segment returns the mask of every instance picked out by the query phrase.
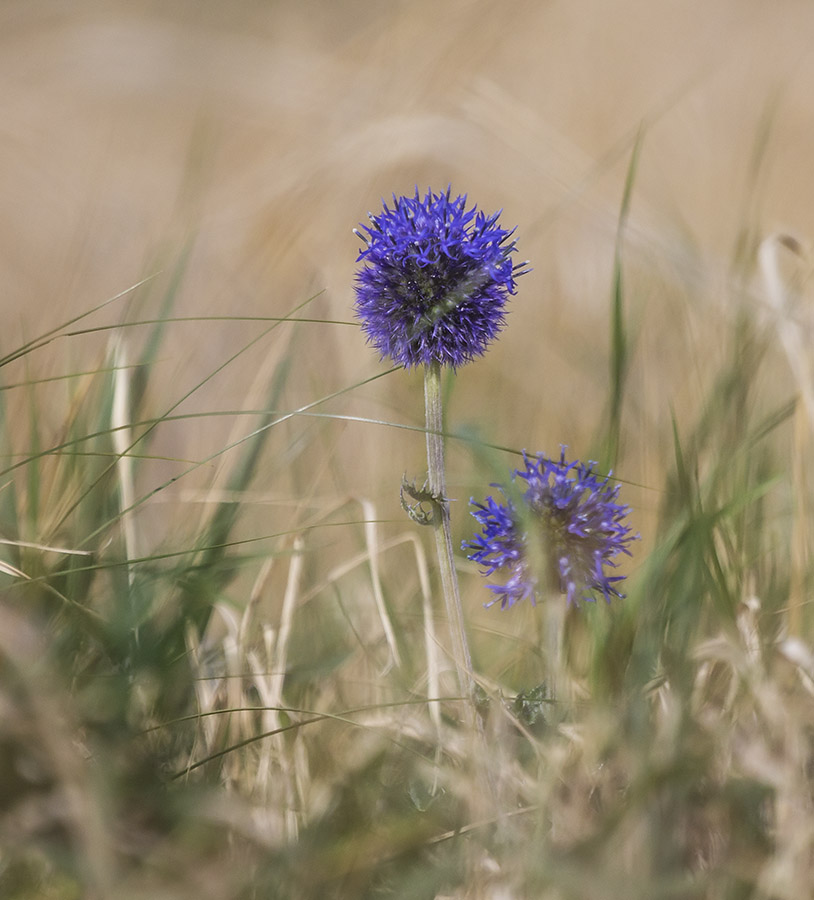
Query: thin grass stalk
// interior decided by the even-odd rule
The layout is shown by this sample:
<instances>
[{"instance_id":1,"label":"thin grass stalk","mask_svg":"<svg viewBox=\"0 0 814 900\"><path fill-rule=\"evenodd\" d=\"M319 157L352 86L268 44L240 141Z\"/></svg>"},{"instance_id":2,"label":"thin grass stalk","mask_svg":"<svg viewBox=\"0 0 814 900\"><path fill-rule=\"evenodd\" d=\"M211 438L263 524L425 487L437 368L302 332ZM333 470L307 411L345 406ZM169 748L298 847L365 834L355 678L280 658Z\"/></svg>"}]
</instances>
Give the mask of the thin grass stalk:
<instances>
[{"instance_id":1,"label":"thin grass stalk","mask_svg":"<svg viewBox=\"0 0 814 900\"><path fill-rule=\"evenodd\" d=\"M186 630L186 644L191 661L192 670L198 675L194 680L194 687L197 704L198 719L195 743L190 750L189 761L193 760L197 753L197 744L199 737L205 753L211 753L215 745L218 726L218 718L208 714L214 711L221 680L206 677L203 659L203 653L198 633L193 625L189 624Z\"/></svg>"},{"instance_id":2,"label":"thin grass stalk","mask_svg":"<svg viewBox=\"0 0 814 900\"><path fill-rule=\"evenodd\" d=\"M379 544L376 526L376 509L370 501L359 499L363 511L366 549L369 557L371 584L377 611L390 652L391 658L385 670L389 671L392 666L401 667L401 659L393 626L387 610L382 589L379 562L381 548Z\"/></svg>"},{"instance_id":3,"label":"thin grass stalk","mask_svg":"<svg viewBox=\"0 0 814 900\"><path fill-rule=\"evenodd\" d=\"M130 409L130 374L128 370L127 351L120 337L113 343L110 353L113 372L113 394L111 424L111 436L114 449L118 457L117 463L121 509L126 510L134 506L135 498L133 459L127 454L132 442L132 435ZM122 515L121 524L127 561L138 557L137 538L133 515ZM132 590L134 576L132 567L128 564L127 571L129 584ZM136 639L138 642L138 633L136 628Z\"/></svg>"},{"instance_id":4,"label":"thin grass stalk","mask_svg":"<svg viewBox=\"0 0 814 900\"><path fill-rule=\"evenodd\" d=\"M633 188L642 146L643 134L640 130L636 140L627 173L618 223L614 256L613 283L613 292L611 308L610 405L606 457L610 466L615 465L619 455L621 438L621 421L625 387L630 361L624 305L623 274L623 243L632 200Z\"/></svg>"},{"instance_id":5,"label":"thin grass stalk","mask_svg":"<svg viewBox=\"0 0 814 900\"><path fill-rule=\"evenodd\" d=\"M794 418L791 470L795 494L791 547L791 572L788 609L788 631L790 635L799 635L802 631L803 610L805 603L805 581L809 567L808 465L811 437L814 432L814 374L810 347L810 338L795 319L795 293L781 275L779 252L783 247L792 254L798 264L810 265L804 249L794 237L781 233L774 233L764 240L758 250L758 261L763 279L766 298L773 315L774 324L800 394Z\"/></svg>"},{"instance_id":6,"label":"thin grass stalk","mask_svg":"<svg viewBox=\"0 0 814 900\"><path fill-rule=\"evenodd\" d=\"M289 643L297 601L301 596L301 581L304 565L304 550L305 544L303 538L299 535L294 538L288 576L280 617L280 622L274 654L273 663L273 695L276 703L283 705L283 689L287 667Z\"/></svg>"},{"instance_id":7,"label":"thin grass stalk","mask_svg":"<svg viewBox=\"0 0 814 900\"><path fill-rule=\"evenodd\" d=\"M440 364L435 361L425 367L425 411L429 490L435 500L435 506L432 517L442 588L452 641L454 660L461 694L473 702L474 692L471 658L467 640L452 545L449 504L446 494L445 463L443 431L443 413Z\"/></svg>"},{"instance_id":8,"label":"thin grass stalk","mask_svg":"<svg viewBox=\"0 0 814 900\"><path fill-rule=\"evenodd\" d=\"M428 567L423 546L415 535L408 535L406 539L412 546L414 551L422 598L422 611L425 633L425 648L427 679L427 695L429 700L434 701L441 697L440 678L440 670L438 654L439 649L432 612L430 580ZM440 704L432 701L429 705L429 713L440 742L441 729L442 725Z\"/></svg>"},{"instance_id":9,"label":"thin grass stalk","mask_svg":"<svg viewBox=\"0 0 814 900\"><path fill-rule=\"evenodd\" d=\"M799 405L794 414L791 472L795 500L794 504L791 547L791 566L789 596L788 634L796 637L803 633L803 611L806 604L806 581L810 568L811 546L809 503L810 491L809 463L811 446L810 422L803 409Z\"/></svg>"},{"instance_id":10,"label":"thin grass stalk","mask_svg":"<svg viewBox=\"0 0 814 900\"><path fill-rule=\"evenodd\" d=\"M239 643L244 654L248 654L248 635L250 626L254 623L258 606L271 576L275 561L275 556L271 555L265 560L254 583L245 609L241 621L239 635Z\"/></svg>"},{"instance_id":11,"label":"thin grass stalk","mask_svg":"<svg viewBox=\"0 0 814 900\"><path fill-rule=\"evenodd\" d=\"M252 681L258 693L262 705L266 707L261 714L261 727L263 732L271 731L279 727L279 713L270 707L282 704L275 703L272 691L274 648L276 640L276 629L265 623L262 627L262 642L263 654L261 659L260 651L251 650L247 652L247 661L253 676ZM269 740L262 743L261 755L256 768L254 786L265 802L269 798L272 781L273 752L274 746Z\"/></svg>"},{"instance_id":12,"label":"thin grass stalk","mask_svg":"<svg viewBox=\"0 0 814 900\"><path fill-rule=\"evenodd\" d=\"M297 535L293 541L292 554L280 617L280 623L273 651L270 642L266 642L267 662L271 674L269 683L272 693L272 705L285 706L283 692L288 664L289 643L293 625L294 616L301 593L301 584L305 561L304 555L305 543L301 535ZM296 796L293 767L286 743L282 741L279 745L278 758L282 779L282 790L285 806L283 817L286 837L292 841L298 837L298 825ZM279 713L276 716L278 728L281 723Z\"/></svg>"},{"instance_id":13,"label":"thin grass stalk","mask_svg":"<svg viewBox=\"0 0 814 900\"><path fill-rule=\"evenodd\" d=\"M77 322L90 316L120 299L132 293L145 284L157 277L159 273L154 273L139 281L98 305L68 320L27 342L10 353L0 358L0 368L5 366L26 355L44 347L65 335L66 329Z\"/></svg>"},{"instance_id":14,"label":"thin grass stalk","mask_svg":"<svg viewBox=\"0 0 814 900\"><path fill-rule=\"evenodd\" d=\"M251 737L254 733L247 715L242 708L244 704L243 681L243 661L240 656L234 627L235 623L232 619L229 623L229 633L223 638L222 647L225 669L225 679L226 711L223 717L222 747ZM238 754L229 754L224 760L222 775L226 780L227 785L239 785L242 780L242 762ZM218 607L222 612L224 607Z\"/></svg>"}]
</instances>

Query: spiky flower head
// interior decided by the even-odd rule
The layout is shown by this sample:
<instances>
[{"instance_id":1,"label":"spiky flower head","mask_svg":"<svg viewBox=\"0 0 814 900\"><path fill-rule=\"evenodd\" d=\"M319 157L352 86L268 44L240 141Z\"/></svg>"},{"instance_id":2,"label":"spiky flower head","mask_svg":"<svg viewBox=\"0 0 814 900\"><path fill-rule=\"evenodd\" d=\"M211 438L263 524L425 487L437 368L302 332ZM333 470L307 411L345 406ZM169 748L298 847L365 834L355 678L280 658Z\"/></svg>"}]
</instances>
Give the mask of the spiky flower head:
<instances>
[{"instance_id":1,"label":"spiky flower head","mask_svg":"<svg viewBox=\"0 0 814 900\"><path fill-rule=\"evenodd\" d=\"M466 208L467 195L451 198L451 187L443 193L428 192L422 200L416 187L415 197L394 196L392 209L385 202L379 215L369 214L372 224L354 232L366 243L356 260L366 263L357 275L355 309L368 339L383 356L407 367L436 362L455 368L482 354L504 325L507 296L516 292L515 279L527 271L525 263L514 264L510 255L517 250L510 231L497 226L500 211L488 217L476 207Z\"/></svg>"},{"instance_id":2,"label":"spiky flower head","mask_svg":"<svg viewBox=\"0 0 814 900\"><path fill-rule=\"evenodd\" d=\"M511 480L520 479L519 490L508 491L496 484L502 495L498 500L490 496L482 503L471 501L474 516L483 530L462 546L470 559L482 565L485 577L499 571L509 576L504 583L488 585L497 596L487 606L499 601L503 610L526 598L535 604L551 586L565 593L569 604L581 599L595 600L594 591L601 592L608 602L613 596L623 597L616 586L625 577L606 574L606 567L616 567L615 558L621 553L631 555L627 545L637 537L626 523L630 508L617 502L620 487L593 472L595 463L566 462L564 446L558 462L539 454L533 459L524 453L525 469L515 470Z\"/></svg>"}]
</instances>

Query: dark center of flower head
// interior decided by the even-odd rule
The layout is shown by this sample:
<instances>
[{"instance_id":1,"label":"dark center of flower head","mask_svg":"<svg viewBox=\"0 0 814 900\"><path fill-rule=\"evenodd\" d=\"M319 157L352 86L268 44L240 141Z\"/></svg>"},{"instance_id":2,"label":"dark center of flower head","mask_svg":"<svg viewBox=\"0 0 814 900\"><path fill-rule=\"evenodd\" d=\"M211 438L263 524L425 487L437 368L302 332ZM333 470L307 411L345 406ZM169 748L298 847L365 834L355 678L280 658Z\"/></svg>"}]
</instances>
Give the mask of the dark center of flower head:
<instances>
[{"instance_id":1,"label":"dark center of flower head","mask_svg":"<svg viewBox=\"0 0 814 900\"><path fill-rule=\"evenodd\" d=\"M465 303L473 303L484 286L489 283L490 277L484 270L462 271L457 281L453 280L457 273L451 272L442 277L435 273L431 273L428 279L420 269L420 275L408 283L415 286L415 293L409 298L416 303L417 318L414 331L430 331L445 318L453 325L457 324L453 316Z\"/></svg>"},{"instance_id":2,"label":"dark center of flower head","mask_svg":"<svg viewBox=\"0 0 814 900\"><path fill-rule=\"evenodd\" d=\"M549 496L546 500L530 502L530 522L526 523L529 530L526 534L529 560L540 584L544 584L567 595L570 601L579 593L601 585L596 583L595 575L597 559L601 557L610 535L605 532L586 526L577 532L573 530L576 501L561 507L551 503Z\"/></svg>"},{"instance_id":3,"label":"dark center of flower head","mask_svg":"<svg viewBox=\"0 0 814 900\"><path fill-rule=\"evenodd\" d=\"M481 354L501 329L505 319L504 308L507 296L515 291L515 278L524 273L524 265L514 265L510 258L515 249L510 232L497 226L497 214L488 218L474 208L466 210L466 197L452 198L449 190L444 194L394 198L394 206L371 218L372 226L364 228L366 245L358 257L366 263L357 276L357 312L368 338L383 354L406 366L438 362L456 367Z\"/></svg>"}]
</instances>

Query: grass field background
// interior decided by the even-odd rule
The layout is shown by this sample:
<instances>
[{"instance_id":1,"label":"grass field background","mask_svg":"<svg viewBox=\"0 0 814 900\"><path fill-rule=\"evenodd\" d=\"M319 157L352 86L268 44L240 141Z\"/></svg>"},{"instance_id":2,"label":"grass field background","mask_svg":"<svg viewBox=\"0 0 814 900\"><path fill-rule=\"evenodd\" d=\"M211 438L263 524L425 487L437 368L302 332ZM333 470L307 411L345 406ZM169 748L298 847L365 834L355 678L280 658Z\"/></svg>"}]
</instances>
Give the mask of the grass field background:
<instances>
[{"instance_id":1,"label":"grass field background","mask_svg":"<svg viewBox=\"0 0 814 900\"><path fill-rule=\"evenodd\" d=\"M0 896L16 899L265 897L794 898L809 896L814 869L814 630L811 563L814 316L812 310L814 8L803 2L474 2L5 3L0 6L0 721ZM520 257L530 261L499 342L446 382L448 476L456 545L474 532L466 504L519 465L521 449L593 459L618 477L637 532L625 600L570 609L566 623L567 692L546 696L545 619L541 608L486 609L486 582L460 554L459 572L489 754L465 725L429 537L399 507L401 477L424 478L422 373L388 370L352 320L357 224L391 195L450 185L516 230Z\"/></svg>"}]
</instances>

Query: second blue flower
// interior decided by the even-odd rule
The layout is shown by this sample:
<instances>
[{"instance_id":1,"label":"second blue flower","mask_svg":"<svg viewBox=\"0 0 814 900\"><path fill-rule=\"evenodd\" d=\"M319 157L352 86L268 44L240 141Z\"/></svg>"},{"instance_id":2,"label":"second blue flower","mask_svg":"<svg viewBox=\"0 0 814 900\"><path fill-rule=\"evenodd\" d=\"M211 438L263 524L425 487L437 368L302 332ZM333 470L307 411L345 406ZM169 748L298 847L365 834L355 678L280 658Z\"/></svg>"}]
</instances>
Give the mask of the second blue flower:
<instances>
[{"instance_id":1,"label":"second blue flower","mask_svg":"<svg viewBox=\"0 0 814 900\"><path fill-rule=\"evenodd\" d=\"M499 501L490 496L482 503L472 502L475 517L483 531L462 546L470 559L483 565L486 577L500 571L508 577L504 583L489 585L504 609L525 598L534 603L552 589L564 592L569 603L582 599L594 600L593 592L598 591L607 599L623 596L616 587L625 576L607 574L606 566L615 567L618 553L630 554L628 544L637 537L626 522L630 507L617 502L620 487L593 472L594 463L566 462L564 447L559 460L552 460L540 454L534 458L524 455L525 469L514 471L512 478L524 481L522 495L509 497L503 489Z\"/></svg>"}]
</instances>

